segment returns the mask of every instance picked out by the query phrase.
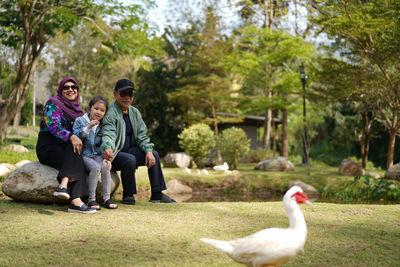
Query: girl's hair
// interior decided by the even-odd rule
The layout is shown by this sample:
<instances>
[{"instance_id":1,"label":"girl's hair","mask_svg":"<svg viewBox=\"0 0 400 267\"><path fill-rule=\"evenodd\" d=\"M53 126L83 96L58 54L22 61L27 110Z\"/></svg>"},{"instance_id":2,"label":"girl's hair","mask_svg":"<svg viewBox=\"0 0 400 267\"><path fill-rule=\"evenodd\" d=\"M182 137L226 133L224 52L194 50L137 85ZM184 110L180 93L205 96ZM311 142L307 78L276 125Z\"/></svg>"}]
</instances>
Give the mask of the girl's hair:
<instances>
[{"instance_id":1,"label":"girl's hair","mask_svg":"<svg viewBox=\"0 0 400 267\"><path fill-rule=\"evenodd\" d=\"M108 101L104 98L101 96L96 96L92 98L89 102L88 106L89 110L90 110L92 106L99 102L103 102L106 108L106 112L108 109Z\"/></svg>"}]
</instances>

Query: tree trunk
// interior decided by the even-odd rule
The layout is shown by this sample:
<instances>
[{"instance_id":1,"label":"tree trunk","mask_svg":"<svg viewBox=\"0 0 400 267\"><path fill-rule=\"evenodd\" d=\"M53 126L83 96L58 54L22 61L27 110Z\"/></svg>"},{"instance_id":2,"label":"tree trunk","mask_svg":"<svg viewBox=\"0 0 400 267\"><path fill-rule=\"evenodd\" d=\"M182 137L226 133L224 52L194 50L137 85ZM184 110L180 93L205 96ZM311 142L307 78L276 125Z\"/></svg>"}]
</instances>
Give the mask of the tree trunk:
<instances>
[{"instance_id":1,"label":"tree trunk","mask_svg":"<svg viewBox=\"0 0 400 267\"><path fill-rule=\"evenodd\" d=\"M269 151L271 144L270 145L271 141L270 142L271 136L272 111L269 107L268 109L266 109L264 125L264 129L263 148L265 151ZM265 0L263 1L264 9L264 24L265 28L271 29L272 28L273 20L273 5L274 1L272 0ZM271 98L272 96L272 92L268 89L270 88L266 88L265 91L266 97ZM271 65L269 63L266 67L266 74L268 74L270 69L271 69Z\"/></svg>"},{"instance_id":2,"label":"tree trunk","mask_svg":"<svg viewBox=\"0 0 400 267\"><path fill-rule=\"evenodd\" d=\"M20 124L21 114L22 106L20 110L15 110L15 115L13 119L13 129L17 129L18 128Z\"/></svg>"},{"instance_id":3,"label":"tree trunk","mask_svg":"<svg viewBox=\"0 0 400 267\"><path fill-rule=\"evenodd\" d=\"M368 117L368 113L369 112L365 111L362 113L363 119L363 127L362 136L360 144L360 149L362 161L362 167L365 171L367 163L368 159L369 147L370 142L371 130L372 121L369 121Z\"/></svg>"},{"instance_id":4,"label":"tree trunk","mask_svg":"<svg viewBox=\"0 0 400 267\"><path fill-rule=\"evenodd\" d=\"M269 151L270 147L270 140L271 130L272 114L272 110L270 109L266 109L265 115L264 128L263 147L265 151Z\"/></svg>"},{"instance_id":5,"label":"tree trunk","mask_svg":"<svg viewBox=\"0 0 400 267\"><path fill-rule=\"evenodd\" d=\"M275 0L264 0L264 20L265 28L269 28L270 29L272 28L273 20L274 1Z\"/></svg>"},{"instance_id":6,"label":"tree trunk","mask_svg":"<svg viewBox=\"0 0 400 267\"><path fill-rule=\"evenodd\" d=\"M287 109L282 109L282 148L281 155L286 158L288 158L288 139L287 120Z\"/></svg>"},{"instance_id":7,"label":"tree trunk","mask_svg":"<svg viewBox=\"0 0 400 267\"><path fill-rule=\"evenodd\" d=\"M273 134L273 157L276 157L277 147L277 142L278 132L277 125L275 121L276 120L272 120Z\"/></svg>"},{"instance_id":8,"label":"tree trunk","mask_svg":"<svg viewBox=\"0 0 400 267\"><path fill-rule=\"evenodd\" d=\"M395 141L397 129L391 129L389 132L389 139L387 157L387 166L386 164L387 169L388 169L393 166L394 152L395 145Z\"/></svg>"},{"instance_id":9,"label":"tree trunk","mask_svg":"<svg viewBox=\"0 0 400 267\"><path fill-rule=\"evenodd\" d=\"M212 112L214 123L214 131L216 143L216 148L218 163L221 164L222 162L222 158L218 144L218 137L219 133L218 126L218 122L217 118L215 102L214 98L212 98L211 106L212 110Z\"/></svg>"},{"instance_id":10,"label":"tree trunk","mask_svg":"<svg viewBox=\"0 0 400 267\"><path fill-rule=\"evenodd\" d=\"M26 100L33 78L40 56L43 47L42 43L39 48L34 50L30 64L26 64L20 63L18 66L17 76L16 77L13 90L11 92L5 100L0 102L0 134L1 142L3 142L6 136L7 128L9 124L13 118L13 116L9 116L10 108L14 101L15 105L13 112L21 110ZM26 60L21 56L20 61L21 62ZM18 103L16 101L18 93Z\"/></svg>"}]
</instances>

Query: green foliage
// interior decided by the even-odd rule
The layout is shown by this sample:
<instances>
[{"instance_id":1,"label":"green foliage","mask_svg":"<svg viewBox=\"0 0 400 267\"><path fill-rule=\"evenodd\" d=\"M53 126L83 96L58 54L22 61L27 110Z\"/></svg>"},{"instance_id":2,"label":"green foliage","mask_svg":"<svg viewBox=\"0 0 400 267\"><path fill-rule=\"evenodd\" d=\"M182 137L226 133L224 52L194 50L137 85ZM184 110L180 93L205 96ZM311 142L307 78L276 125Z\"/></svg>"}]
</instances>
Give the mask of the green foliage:
<instances>
[{"instance_id":1,"label":"green foliage","mask_svg":"<svg viewBox=\"0 0 400 267\"><path fill-rule=\"evenodd\" d=\"M216 142L215 141L214 133L209 126L205 124L199 123L200 124L195 124L189 127L184 129L178 136L179 140L179 144L186 153L192 157L198 168L201 168L204 164L200 161L205 158L208 153L210 153L211 149L215 147Z\"/></svg>"},{"instance_id":2,"label":"green foliage","mask_svg":"<svg viewBox=\"0 0 400 267\"><path fill-rule=\"evenodd\" d=\"M134 104L141 112L144 120L148 128L148 132L157 151L162 156L171 151L178 151L179 148L177 135L181 132L184 127L184 113L180 104L172 102L168 99L167 94L176 88L179 80L178 69L174 66L169 66L162 60L153 59L152 70L140 70L138 74L138 81L137 85L139 89L135 92Z\"/></svg>"},{"instance_id":3,"label":"green foliage","mask_svg":"<svg viewBox=\"0 0 400 267\"><path fill-rule=\"evenodd\" d=\"M265 160L273 156L271 151L268 152L261 148L259 149L250 149L248 153L247 154L249 161L249 162L253 163L257 163L261 161Z\"/></svg>"},{"instance_id":4,"label":"green foliage","mask_svg":"<svg viewBox=\"0 0 400 267\"><path fill-rule=\"evenodd\" d=\"M343 88L351 90L339 90L336 96L342 97L350 97L366 104L367 111L375 110L383 117L378 119L385 127L390 136L387 152L387 168L393 163L395 140L395 133L399 131L398 111L400 107L400 96L399 91L400 85L398 61L400 54L400 47L396 44L400 43L400 36L398 28L400 21L398 14L400 9L400 2L395 0L357 1L353 0L347 1L314 0L311 21L326 33L328 37L336 41L331 45L349 63L329 61L326 67L331 74L328 78L330 90L349 84Z\"/></svg>"},{"instance_id":5,"label":"green foliage","mask_svg":"<svg viewBox=\"0 0 400 267\"><path fill-rule=\"evenodd\" d=\"M243 158L243 157L250 149L250 139L248 139L246 134L244 130L236 127L232 127L224 130L218 137L218 146L220 150L221 154L223 158L228 164L231 169L237 169L239 160Z\"/></svg>"},{"instance_id":6,"label":"green foliage","mask_svg":"<svg viewBox=\"0 0 400 267\"><path fill-rule=\"evenodd\" d=\"M184 49L187 50L187 54L183 54L182 59L186 65L185 75L179 81L179 87L173 92L169 93L170 99L181 104L189 109L196 110L195 112L202 112L201 120L208 116L206 115L211 113L213 122L217 119L215 113L235 106L234 100L230 96L232 87L231 82L231 78L227 69L222 64L222 58L231 52L231 44L227 38L222 34L222 23L220 15L210 6L203 8L203 17L200 23L199 27L192 28L189 32L193 38ZM186 123L191 123L191 121L199 121L199 118L189 118Z\"/></svg>"},{"instance_id":7,"label":"green foliage","mask_svg":"<svg viewBox=\"0 0 400 267\"><path fill-rule=\"evenodd\" d=\"M353 181L349 182L345 182L342 190L331 190L326 186L324 189L322 194L324 198L334 198L342 203L351 202L380 201L378 202L386 203L387 201L391 201L400 202L400 183L395 181L388 180L382 179L377 179L372 177L366 176L356 176Z\"/></svg>"},{"instance_id":8,"label":"green foliage","mask_svg":"<svg viewBox=\"0 0 400 267\"><path fill-rule=\"evenodd\" d=\"M241 93L247 96L242 107L248 112L256 112L263 111L268 108L278 109L279 108L284 108L288 109L296 101L287 101L287 96L296 93L302 88L298 73L299 62L309 60L313 51L313 46L299 38L278 30L273 30L253 26L249 26L241 29L237 32L237 40L234 53L225 57L225 65L230 68L235 75L241 77L243 87ZM268 95L267 91L273 91L273 98Z\"/></svg>"}]
</instances>

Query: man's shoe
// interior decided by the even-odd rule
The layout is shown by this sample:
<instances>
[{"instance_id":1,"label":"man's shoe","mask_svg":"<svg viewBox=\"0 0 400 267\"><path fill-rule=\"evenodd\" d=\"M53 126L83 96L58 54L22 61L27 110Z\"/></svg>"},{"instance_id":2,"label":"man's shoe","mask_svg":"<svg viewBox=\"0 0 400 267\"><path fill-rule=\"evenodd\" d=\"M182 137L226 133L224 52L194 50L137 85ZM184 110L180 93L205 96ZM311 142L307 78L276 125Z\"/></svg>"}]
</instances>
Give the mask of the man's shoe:
<instances>
[{"instance_id":1,"label":"man's shoe","mask_svg":"<svg viewBox=\"0 0 400 267\"><path fill-rule=\"evenodd\" d=\"M150 199L149 202L156 203L176 203L176 201L168 196L164 194L162 194L161 197L161 199Z\"/></svg>"},{"instance_id":2,"label":"man's shoe","mask_svg":"<svg viewBox=\"0 0 400 267\"><path fill-rule=\"evenodd\" d=\"M131 205L135 205L136 203L135 198L132 196L125 196L124 198L123 196L122 203L124 204Z\"/></svg>"},{"instance_id":3,"label":"man's shoe","mask_svg":"<svg viewBox=\"0 0 400 267\"><path fill-rule=\"evenodd\" d=\"M76 206L72 204L69 205L68 212L75 213L80 213L89 214L96 213L96 209L93 209L89 207L85 204L84 203L80 206Z\"/></svg>"},{"instance_id":4,"label":"man's shoe","mask_svg":"<svg viewBox=\"0 0 400 267\"><path fill-rule=\"evenodd\" d=\"M63 187L59 188L52 194L56 197L62 199L67 200L71 197L70 196L68 193L67 188Z\"/></svg>"}]
</instances>

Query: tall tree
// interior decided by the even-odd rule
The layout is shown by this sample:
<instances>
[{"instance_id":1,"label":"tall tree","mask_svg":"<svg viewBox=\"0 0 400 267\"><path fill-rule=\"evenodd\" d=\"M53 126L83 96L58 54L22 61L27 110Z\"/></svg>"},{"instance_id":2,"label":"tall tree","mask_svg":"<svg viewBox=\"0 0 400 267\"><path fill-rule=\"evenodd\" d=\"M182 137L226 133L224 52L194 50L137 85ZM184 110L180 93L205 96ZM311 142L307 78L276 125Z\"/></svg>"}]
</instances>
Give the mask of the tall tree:
<instances>
[{"instance_id":1,"label":"tall tree","mask_svg":"<svg viewBox=\"0 0 400 267\"><path fill-rule=\"evenodd\" d=\"M124 19L118 22L120 27L108 25L98 17L94 25L92 22L85 22L77 26L70 32L57 36L49 45L49 54L54 62L54 71L48 85L49 88L56 88L59 78L67 75L71 75L77 78L81 85L81 94L82 99L81 104L85 105L93 95L102 95L112 99L112 89L118 77L124 77L137 82L136 74L142 68L147 69L151 68L152 57L157 57L165 54L162 49L162 41L158 38L154 36L153 30L146 27L144 21L136 20L135 24Z\"/></svg>"},{"instance_id":2,"label":"tall tree","mask_svg":"<svg viewBox=\"0 0 400 267\"><path fill-rule=\"evenodd\" d=\"M399 13L400 7L400 2L396 0L378 0L374 1L342 0L335 1L317 0L309 0L313 8L311 19L331 38L336 40L336 45L343 51L345 56L350 55L360 58L354 63L361 62L370 72L378 74L374 76L375 90L365 90L365 94L376 100L375 105L376 109L384 119L384 124L389 134L389 138L387 154L387 167L393 166L393 160L396 134L400 128L400 119L399 115L400 109L400 67L399 63L400 55L400 29L399 31L400 19Z\"/></svg>"},{"instance_id":3,"label":"tall tree","mask_svg":"<svg viewBox=\"0 0 400 267\"><path fill-rule=\"evenodd\" d=\"M226 70L221 63L221 59L229 52L231 48L227 39L221 32L219 25L221 22L220 18L212 6L207 6L204 11L205 15L205 21L201 23L200 31L196 35L198 46L194 46L189 49L190 55L190 66L188 70L192 75L181 79L181 87L174 92L170 94L171 98L191 104L192 107L202 110L206 116L210 112L215 135L218 136L218 118L217 111L220 111L225 106L231 105L233 102L230 97L231 89L231 79Z\"/></svg>"},{"instance_id":4,"label":"tall tree","mask_svg":"<svg viewBox=\"0 0 400 267\"><path fill-rule=\"evenodd\" d=\"M140 9L140 5L125 6L114 0L107 0L100 3L93 0L80 0L76 1L66 0L11 0L2 3L0 11L0 35L2 44L8 47L15 49L21 47L18 57L16 67L16 78L12 89L9 93L0 95L0 140L4 140L7 127L12 118L8 115L12 108L16 113L20 111L27 97L34 74L43 50L50 40L59 32L68 32L81 22L83 18L94 23L96 17L109 16L108 19L113 22L122 16L133 21L136 13L135 10ZM146 2L152 2L149 0L142 0Z\"/></svg>"},{"instance_id":5,"label":"tall tree","mask_svg":"<svg viewBox=\"0 0 400 267\"><path fill-rule=\"evenodd\" d=\"M243 0L236 3L236 5L240 7L240 13L241 17L245 20L245 25L261 25L261 28L272 30L276 29L279 21L277 19L287 14L288 10L288 2L284 1L266 0ZM271 107L267 107L265 111L264 135L263 138L263 146L266 151L270 150L271 142L272 111ZM268 87L264 88L265 93L268 98L272 98L272 90ZM265 69L266 76L270 72L271 66L266 64ZM286 114L286 111L283 111L283 114ZM283 136L287 136L285 132ZM283 141L287 143L287 140Z\"/></svg>"},{"instance_id":6,"label":"tall tree","mask_svg":"<svg viewBox=\"0 0 400 267\"><path fill-rule=\"evenodd\" d=\"M9 115L11 107L16 112L20 112L28 94L32 80L42 52L49 39L59 30L67 31L76 24L78 24L82 17L87 15L88 10L91 9L93 4L89 1L63 1L11 0L2 3L2 7L0 11L0 36L2 43L6 46L16 49L21 47L18 57L16 68L16 77L11 91L7 94L0 95L0 141L4 140L6 134L7 126L13 117Z\"/></svg>"},{"instance_id":7,"label":"tall tree","mask_svg":"<svg viewBox=\"0 0 400 267\"><path fill-rule=\"evenodd\" d=\"M372 124L378 119L375 110L375 106L376 100L374 95L364 93L376 88L376 83L374 78L379 74L370 70L367 66L363 66L361 61L355 64L354 58L351 64L339 58L327 57L317 59L315 66L312 87L312 92L309 96L314 100L324 102L326 106L331 106L331 103L343 103L348 107L344 110L351 110L345 120L340 119L336 122L340 129L339 135L347 135L343 138L356 141L359 145L363 168L366 168L368 157L370 138L372 134Z\"/></svg>"},{"instance_id":8,"label":"tall tree","mask_svg":"<svg viewBox=\"0 0 400 267\"><path fill-rule=\"evenodd\" d=\"M277 30L261 29L254 26L249 26L238 31L237 41L235 44L236 50L232 57L227 59L228 64L233 72L241 76L243 80L243 88L242 92L245 96L244 103L244 111L251 112L261 112L264 110L283 110L283 116L286 117L286 109L290 109L291 102L289 96L299 92L296 92L301 88L297 70L298 68L298 62L308 60L312 54L313 46L305 42L301 39ZM283 155L288 156L288 152L287 143L284 143Z\"/></svg>"}]
</instances>

